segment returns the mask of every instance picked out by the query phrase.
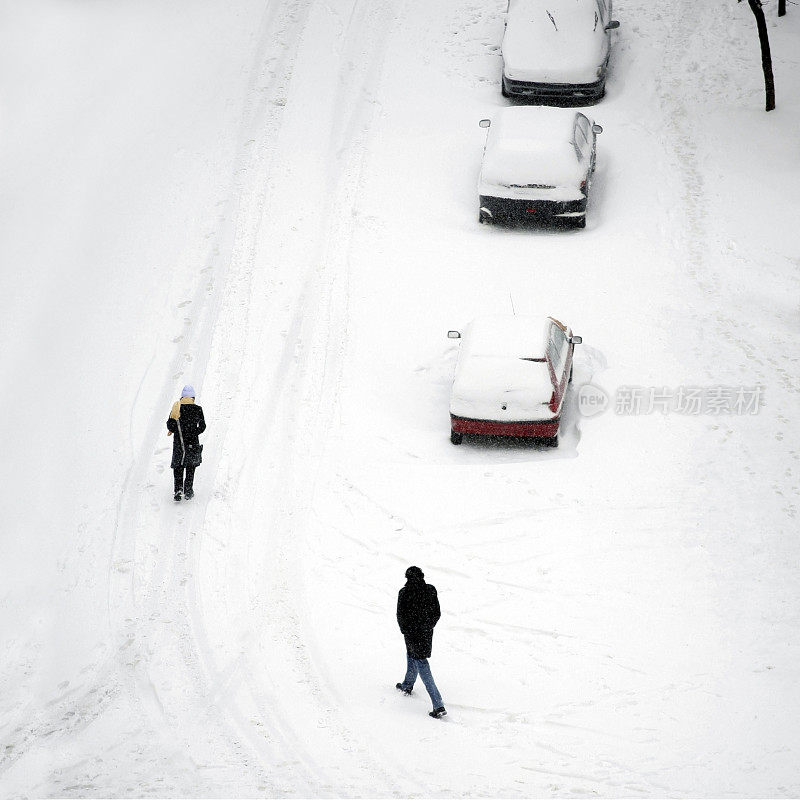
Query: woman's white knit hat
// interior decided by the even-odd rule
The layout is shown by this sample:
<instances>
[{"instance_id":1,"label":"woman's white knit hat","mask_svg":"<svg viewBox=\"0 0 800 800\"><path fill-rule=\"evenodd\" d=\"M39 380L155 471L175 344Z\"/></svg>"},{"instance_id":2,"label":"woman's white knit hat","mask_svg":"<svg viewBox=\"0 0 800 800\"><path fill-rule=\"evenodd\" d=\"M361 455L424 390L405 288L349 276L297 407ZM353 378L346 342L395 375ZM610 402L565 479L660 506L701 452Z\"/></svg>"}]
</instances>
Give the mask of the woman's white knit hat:
<instances>
[{"instance_id":1,"label":"woman's white knit hat","mask_svg":"<svg viewBox=\"0 0 800 800\"><path fill-rule=\"evenodd\" d=\"M188 384L183 387L181 397L190 397L194 398L196 396L194 388Z\"/></svg>"}]
</instances>

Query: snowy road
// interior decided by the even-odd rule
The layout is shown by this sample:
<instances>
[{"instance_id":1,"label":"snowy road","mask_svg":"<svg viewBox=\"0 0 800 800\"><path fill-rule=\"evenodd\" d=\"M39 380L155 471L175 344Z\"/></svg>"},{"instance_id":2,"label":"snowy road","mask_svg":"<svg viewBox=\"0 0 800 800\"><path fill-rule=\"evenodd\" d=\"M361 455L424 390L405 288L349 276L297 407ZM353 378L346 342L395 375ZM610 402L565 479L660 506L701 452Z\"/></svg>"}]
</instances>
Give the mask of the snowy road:
<instances>
[{"instance_id":1,"label":"snowy road","mask_svg":"<svg viewBox=\"0 0 800 800\"><path fill-rule=\"evenodd\" d=\"M234 11L214 0L77 8L41 0L14 11L1 41L5 132L0 174L7 191L2 249L2 400L4 563L1 616L7 644L0 667L3 796L798 796L798 510L798 330L797 129L797 14L772 27L779 110L763 114L754 27L748 9L622 1L607 98L590 112L604 127L585 232L510 231L477 225L476 180L484 134L476 123L503 103L498 87L503 3L406 0L243 0ZM456 351L444 335L479 313L511 311L558 315L582 335L574 386L590 381L613 395L621 387L765 387L765 406L755 415L577 413L575 397L560 448L448 442L447 400ZM393 692L405 662L393 610L404 569L413 562L438 589L443 609L431 663L450 714L434 724L421 688L410 699ZM194 503L173 504L164 422L177 388L193 381L210 424Z\"/></svg>"}]
</instances>

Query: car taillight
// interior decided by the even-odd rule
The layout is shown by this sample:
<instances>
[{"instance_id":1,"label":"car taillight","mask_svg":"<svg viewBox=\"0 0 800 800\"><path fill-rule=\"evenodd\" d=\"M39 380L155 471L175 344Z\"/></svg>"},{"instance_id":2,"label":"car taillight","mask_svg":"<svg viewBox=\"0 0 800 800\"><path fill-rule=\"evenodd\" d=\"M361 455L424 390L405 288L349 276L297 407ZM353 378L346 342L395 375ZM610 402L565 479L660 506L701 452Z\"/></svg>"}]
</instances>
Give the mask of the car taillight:
<instances>
[{"instance_id":1,"label":"car taillight","mask_svg":"<svg viewBox=\"0 0 800 800\"><path fill-rule=\"evenodd\" d=\"M550 411L554 413L558 410L558 406L556 392L553 390L549 404Z\"/></svg>"},{"instance_id":2,"label":"car taillight","mask_svg":"<svg viewBox=\"0 0 800 800\"><path fill-rule=\"evenodd\" d=\"M584 194L586 194L586 180L582 180L580 184L580 191Z\"/></svg>"}]
</instances>

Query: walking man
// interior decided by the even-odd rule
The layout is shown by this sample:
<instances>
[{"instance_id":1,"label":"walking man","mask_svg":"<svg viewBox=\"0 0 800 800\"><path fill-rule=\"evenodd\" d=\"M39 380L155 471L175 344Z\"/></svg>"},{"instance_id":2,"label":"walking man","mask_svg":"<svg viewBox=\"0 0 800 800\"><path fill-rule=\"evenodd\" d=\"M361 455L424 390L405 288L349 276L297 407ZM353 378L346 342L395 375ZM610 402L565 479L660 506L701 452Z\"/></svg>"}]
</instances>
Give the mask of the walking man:
<instances>
[{"instance_id":1,"label":"walking man","mask_svg":"<svg viewBox=\"0 0 800 800\"><path fill-rule=\"evenodd\" d=\"M181 399L173 405L167 421L168 435L174 435L171 467L174 474L174 501L180 501L183 495L188 500L194 496L193 483L195 469L202 461L202 446L199 442L199 436L206 428L202 407L195 404L195 390L190 384L183 387Z\"/></svg>"},{"instance_id":2,"label":"walking man","mask_svg":"<svg viewBox=\"0 0 800 800\"><path fill-rule=\"evenodd\" d=\"M431 657L433 630L441 615L436 588L425 582L422 570L416 566L411 566L405 571L406 585L398 591L397 618L400 629L405 639L407 654L407 670L404 680L396 685L397 689L407 694L411 694L416 678L420 676L431 699L434 709L428 714L436 719L447 713L436 685L427 659Z\"/></svg>"}]
</instances>

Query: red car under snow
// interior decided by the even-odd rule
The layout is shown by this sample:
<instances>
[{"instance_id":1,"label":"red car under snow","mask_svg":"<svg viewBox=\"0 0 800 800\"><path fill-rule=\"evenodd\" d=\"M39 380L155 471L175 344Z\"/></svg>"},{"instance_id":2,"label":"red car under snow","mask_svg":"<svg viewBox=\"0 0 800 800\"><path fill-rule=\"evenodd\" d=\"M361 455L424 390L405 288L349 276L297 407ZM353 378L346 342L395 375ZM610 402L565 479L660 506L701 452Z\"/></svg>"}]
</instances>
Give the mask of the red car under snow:
<instances>
[{"instance_id":1,"label":"red car under snow","mask_svg":"<svg viewBox=\"0 0 800 800\"><path fill-rule=\"evenodd\" d=\"M450 330L448 337L462 339L450 401L451 437L452 444L461 444L464 434L492 435L539 438L551 446L557 446L564 397L571 378L574 345L582 342L581 336L573 336L571 329L552 317L546 318L543 329L541 319L525 316L486 316L475 319L462 333Z\"/></svg>"}]
</instances>

